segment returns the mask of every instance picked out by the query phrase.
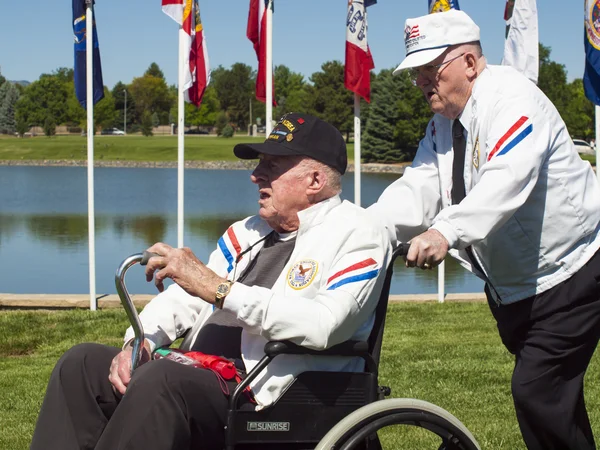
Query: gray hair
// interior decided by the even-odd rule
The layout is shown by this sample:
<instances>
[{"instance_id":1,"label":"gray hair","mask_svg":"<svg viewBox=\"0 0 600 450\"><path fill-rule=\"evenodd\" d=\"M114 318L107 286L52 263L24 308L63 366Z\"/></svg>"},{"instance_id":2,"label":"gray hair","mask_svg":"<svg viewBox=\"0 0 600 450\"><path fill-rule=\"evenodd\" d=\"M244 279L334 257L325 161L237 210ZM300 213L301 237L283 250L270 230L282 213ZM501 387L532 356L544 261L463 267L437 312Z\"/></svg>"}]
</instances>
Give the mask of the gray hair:
<instances>
[{"instance_id":1,"label":"gray hair","mask_svg":"<svg viewBox=\"0 0 600 450\"><path fill-rule=\"evenodd\" d=\"M321 162L306 156L301 162L300 165L303 169L310 170L318 170L325 174L326 180L325 184L326 188L324 192L327 194L327 198L342 192L341 181L342 175L335 169Z\"/></svg>"}]
</instances>

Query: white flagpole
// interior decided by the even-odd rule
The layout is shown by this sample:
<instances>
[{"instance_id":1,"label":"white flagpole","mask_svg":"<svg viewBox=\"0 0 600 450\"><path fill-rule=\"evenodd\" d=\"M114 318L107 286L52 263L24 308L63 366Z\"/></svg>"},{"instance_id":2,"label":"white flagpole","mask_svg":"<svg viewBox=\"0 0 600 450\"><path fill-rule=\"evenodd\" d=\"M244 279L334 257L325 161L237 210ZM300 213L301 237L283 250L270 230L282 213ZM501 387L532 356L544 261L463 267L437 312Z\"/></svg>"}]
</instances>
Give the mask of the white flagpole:
<instances>
[{"instance_id":1,"label":"white flagpole","mask_svg":"<svg viewBox=\"0 0 600 450\"><path fill-rule=\"evenodd\" d=\"M179 43L178 98L178 189L178 219L177 223L178 237L177 244L178 248L182 248L184 244L184 125L185 112L184 105L184 86L185 80L184 67L186 59L184 40L187 36L181 25L179 32Z\"/></svg>"},{"instance_id":2,"label":"white flagpole","mask_svg":"<svg viewBox=\"0 0 600 450\"><path fill-rule=\"evenodd\" d=\"M355 200L354 201L357 206L361 206L361 131L360 108L360 98L358 94L354 93L354 196Z\"/></svg>"},{"instance_id":3,"label":"white flagpole","mask_svg":"<svg viewBox=\"0 0 600 450\"><path fill-rule=\"evenodd\" d=\"M596 176L600 182L600 171L598 168L598 164L600 164L600 143L597 141L600 136L600 106L596 105L594 108L596 119L596 138L594 144L596 147Z\"/></svg>"},{"instance_id":4,"label":"white flagpole","mask_svg":"<svg viewBox=\"0 0 600 450\"><path fill-rule=\"evenodd\" d=\"M270 135L272 128L272 115L273 93L272 89L273 83L272 74L273 76L272 51L272 0L269 0L267 7L266 27L267 25L266 41L267 49L266 54L266 86L266 136Z\"/></svg>"},{"instance_id":5,"label":"white flagpole","mask_svg":"<svg viewBox=\"0 0 600 450\"><path fill-rule=\"evenodd\" d=\"M87 113L87 151L88 199L88 229L89 251L89 272L90 310L94 311L97 309L96 290L95 267L95 220L94 197L94 124L93 79L93 23L92 0L86 0L86 91Z\"/></svg>"}]
</instances>

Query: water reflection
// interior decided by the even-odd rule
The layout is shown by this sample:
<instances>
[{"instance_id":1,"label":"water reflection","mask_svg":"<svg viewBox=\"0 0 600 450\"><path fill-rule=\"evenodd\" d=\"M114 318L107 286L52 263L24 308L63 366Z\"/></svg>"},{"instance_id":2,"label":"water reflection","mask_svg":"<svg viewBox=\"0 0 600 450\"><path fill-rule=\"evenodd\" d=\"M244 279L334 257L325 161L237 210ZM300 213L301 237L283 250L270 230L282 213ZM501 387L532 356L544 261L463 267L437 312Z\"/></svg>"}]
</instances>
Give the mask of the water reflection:
<instances>
[{"instance_id":1,"label":"water reflection","mask_svg":"<svg viewBox=\"0 0 600 450\"><path fill-rule=\"evenodd\" d=\"M88 233L86 169L73 167L6 167L0 167L0 259L2 266L0 273L0 293L85 293L88 289ZM95 171L96 191L96 264L97 292L114 293L114 272L120 262L129 254L136 253L159 241L175 245L177 241L177 175L175 169L128 169L104 168ZM257 189L249 181L249 171L222 171L186 170L185 175L186 198L185 209L185 245L191 247L200 258L207 259L217 240L231 223L257 211ZM403 261L397 261L391 293L433 293L437 291L437 272L403 268ZM478 292L482 290L482 283L451 260L446 263L446 292ZM397 177L389 174L364 174L362 181L362 198L365 206L373 203L381 191ZM155 293L154 285L146 283L142 275L133 269L127 283L132 292ZM343 179L344 198L353 199L353 174L348 174Z\"/></svg>"}]
</instances>

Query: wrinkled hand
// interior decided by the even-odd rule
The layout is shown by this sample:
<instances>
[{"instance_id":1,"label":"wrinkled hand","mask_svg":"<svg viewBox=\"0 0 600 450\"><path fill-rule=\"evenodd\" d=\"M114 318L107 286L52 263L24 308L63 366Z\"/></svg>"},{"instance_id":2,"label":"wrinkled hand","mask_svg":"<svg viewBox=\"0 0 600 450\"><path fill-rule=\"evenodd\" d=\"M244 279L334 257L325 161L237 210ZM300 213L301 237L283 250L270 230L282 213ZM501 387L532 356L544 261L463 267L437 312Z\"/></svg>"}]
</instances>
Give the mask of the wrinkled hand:
<instances>
[{"instance_id":1,"label":"wrinkled hand","mask_svg":"<svg viewBox=\"0 0 600 450\"><path fill-rule=\"evenodd\" d=\"M198 297L211 304L215 303L215 293L218 285L226 280L220 277L200 261L189 248L173 248L166 244L162 243L156 243L147 250L158 255L150 258L145 270L146 278L148 282L154 277L155 284L160 293L164 290L163 282L165 278L169 278L175 282L189 294L193 296Z\"/></svg>"},{"instance_id":2,"label":"wrinkled hand","mask_svg":"<svg viewBox=\"0 0 600 450\"><path fill-rule=\"evenodd\" d=\"M434 229L431 229L413 238L410 242L410 247L405 259L407 267L418 267L422 269L431 269L441 263L448 252L448 242L440 232Z\"/></svg>"},{"instance_id":3,"label":"wrinkled hand","mask_svg":"<svg viewBox=\"0 0 600 450\"><path fill-rule=\"evenodd\" d=\"M113 387L113 389L123 395L126 391L128 385L131 379L131 365L133 348L129 345L125 350L121 351L118 355L114 357L111 363L109 376L109 380ZM138 367L150 360L150 348L148 342L145 341Z\"/></svg>"}]
</instances>

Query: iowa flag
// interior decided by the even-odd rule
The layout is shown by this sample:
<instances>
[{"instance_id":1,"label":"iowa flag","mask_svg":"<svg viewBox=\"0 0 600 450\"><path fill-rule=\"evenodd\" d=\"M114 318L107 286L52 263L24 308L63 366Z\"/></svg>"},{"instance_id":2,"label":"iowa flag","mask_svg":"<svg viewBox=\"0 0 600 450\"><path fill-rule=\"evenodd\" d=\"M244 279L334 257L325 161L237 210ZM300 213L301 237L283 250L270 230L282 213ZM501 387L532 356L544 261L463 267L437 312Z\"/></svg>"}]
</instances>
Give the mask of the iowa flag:
<instances>
[{"instance_id":1,"label":"iowa flag","mask_svg":"<svg viewBox=\"0 0 600 450\"><path fill-rule=\"evenodd\" d=\"M206 41L200 15L198 0L162 0L162 11L181 25L186 37L184 42L186 59L184 73L184 83L183 88L185 92L185 100L199 107L206 87L210 81L210 72Z\"/></svg>"},{"instance_id":2,"label":"iowa flag","mask_svg":"<svg viewBox=\"0 0 600 450\"><path fill-rule=\"evenodd\" d=\"M368 102L370 102L370 70L375 67L373 60L367 41L367 7L376 3L376 0L348 0L348 8L346 30L345 69L345 87L351 91L361 96Z\"/></svg>"},{"instance_id":3,"label":"iowa flag","mask_svg":"<svg viewBox=\"0 0 600 450\"><path fill-rule=\"evenodd\" d=\"M87 109L86 56L87 52L86 47L88 34L86 28L86 4L85 0L73 0L72 5L74 40L74 80L76 96L81 105ZM94 21L93 26L93 105L104 97L104 91L101 64L95 18L93 14Z\"/></svg>"},{"instance_id":4,"label":"iowa flag","mask_svg":"<svg viewBox=\"0 0 600 450\"><path fill-rule=\"evenodd\" d=\"M258 59L258 70L256 82L256 98L261 102L266 103L266 70L267 34L266 13L269 0L250 0L249 11L246 36L252 42ZM274 90L273 88L273 105L276 105Z\"/></svg>"},{"instance_id":5,"label":"iowa flag","mask_svg":"<svg viewBox=\"0 0 600 450\"><path fill-rule=\"evenodd\" d=\"M440 12L444 12L453 9L460 10L458 0L428 0L428 7L429 13Z\"/></svg>"},{"instance_id":6,"label":"iowa flag","mask_svg":"<svg viewBox=\"0 0 600 450\"><path fill-rule=\"evenodd\" d=\"M583 80L586 97L596 105L600 105L600 6L597 1L585 0L585 31L584 44L586 56L585 71Z\"/></svg>"}]
</instances>

